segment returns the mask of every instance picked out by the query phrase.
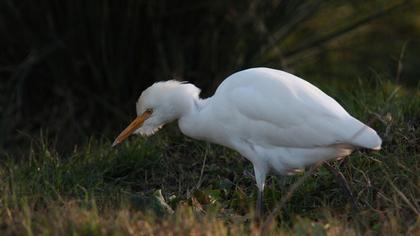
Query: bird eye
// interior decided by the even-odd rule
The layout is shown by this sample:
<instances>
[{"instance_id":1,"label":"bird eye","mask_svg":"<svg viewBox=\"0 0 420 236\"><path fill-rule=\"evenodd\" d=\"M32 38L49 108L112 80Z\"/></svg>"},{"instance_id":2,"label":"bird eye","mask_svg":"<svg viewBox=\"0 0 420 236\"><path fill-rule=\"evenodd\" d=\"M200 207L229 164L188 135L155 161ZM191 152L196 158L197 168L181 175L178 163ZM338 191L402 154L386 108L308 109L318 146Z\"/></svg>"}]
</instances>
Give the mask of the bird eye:
<instances>
[{"instance_id":1,"label":"bird eye","mask_svg":"<svg viewBox=\"0 0 420 236\"><path fill-rule=\"evenodd\" d=\"M147 108L145 112L150 114L153 113L153 109L149 108L148 109Z\"/></svg>"}]
</instances>

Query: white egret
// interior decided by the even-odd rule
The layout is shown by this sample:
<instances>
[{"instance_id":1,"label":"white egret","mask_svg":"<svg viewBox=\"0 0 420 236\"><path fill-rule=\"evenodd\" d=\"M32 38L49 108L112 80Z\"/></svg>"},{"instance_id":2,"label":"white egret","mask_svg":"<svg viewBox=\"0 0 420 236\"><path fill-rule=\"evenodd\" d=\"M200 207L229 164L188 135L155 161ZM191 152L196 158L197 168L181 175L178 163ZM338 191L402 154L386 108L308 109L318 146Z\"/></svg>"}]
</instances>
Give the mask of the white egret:
<instances>
[{"instance_id":1,"label":"white egret","mask_svg":"<svg viewBox=\"0 0 420 236\"><path fill-rule=\"evenodd\" d=\"M270 171L279 174L286 174L296 169L330 159L347 156L355 149L359 147L377 150L381 148L381 139L374 130L353 117L338 103L319 89L303 79L283 71L267 68L252 68L235 73L225 79L217 89L212 97L205 99L199 99L200 89L192 84L172 80L156 83L143 91L136 105L138 117L114 140L113 146L120 143L133 133L149 136L159 130L164 124L177 120L181 132L190 137L222 145L235 150L252 162L254 168L256 183L259 191L257 205L257 215L261 214L263 193L266 176Z\"/></svg>"}]
</instances>

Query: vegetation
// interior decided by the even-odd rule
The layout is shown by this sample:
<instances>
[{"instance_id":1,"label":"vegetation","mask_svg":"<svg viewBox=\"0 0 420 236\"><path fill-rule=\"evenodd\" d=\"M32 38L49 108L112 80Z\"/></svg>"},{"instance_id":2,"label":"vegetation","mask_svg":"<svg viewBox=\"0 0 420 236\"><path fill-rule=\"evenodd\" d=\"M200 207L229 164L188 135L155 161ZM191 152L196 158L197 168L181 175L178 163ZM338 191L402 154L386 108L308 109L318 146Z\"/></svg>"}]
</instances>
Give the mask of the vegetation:
<instances>
[{"instance_id":1,"label":"vegetation","mask_svg":"<svg viewBox=\"0 0 420 236\"><path fill-rule=\"evenodd\" d=\"M262 232L273 235L420 235L420 67L417 60L420 50L420 2L407 0L338 1L312 0L169 1L165 0L88 1L80 0L65 1L43 0L37 1L3 0L0 4L0 235L257 235ZM255 222L253 211L257 193L251 165L237 153L222 147L193 140L182 135L175 124L169 125L152 138L134 138L115 149L110 148L112 140L132 118L136 99L141 91L155 81L173 78L190 81L203 89L202 96L209 96L226 76L241 69L256 66L267 66L290 71L315 84L342 104L351 114L375 128L384 141L382 151L356 151L347 159L329 162L343 174L354 194L359 209L354 208L334 176L322 165L309 176L306 172L292 176L269 176L265 193L265 207L268 214L278 207L274 220L268 224Z\"/></svg>"},{"instance_id":2,"label":"vegetation","mask_svg":"<svg viewBox=\"0 0 420 236\"><path fill-rule=\"evenodd\" d=\"M253 219L253 209L256 197L251 165L236 153L219 146L202 143L182 136L175 125L171 125L152 138L135 138L116 149L111 149L109 140L92 140L86 145L68 154L60 154L48 140L41 138L33 142L30 152L21 156L9 156L2 161L0 171L0 231L2 235L124 235L128 234L135 235L195 235L199 234L216 235L258 234L261 230ZM348 160L333 162L345 177L353 190L360 209L355 210L332 175L324 168L319 169L299 186L267 230L272 234L354 235L362 234L375 235L418 235L420 231L419 183L420 161L419 151L420 91L404 89L394 84L377 80L376 88L357 85L353 91L334 90L341 102L362 120L369 120L384 139L383 151L375 152L356 151ZM266 190L266 208L269 213L302 175L282 177L271 176Z\"/></svg>"},{"instance_id":3,"label":"vegetation","mask_svg":"<svg viewBox=\"0 0 420 236\"><path fill-rule=\"evenodd\" d=\"M53 0L5 0L0 2L0 147L6 151L19 151L28 144L26 136L38 134L40 129L48 129L51 138L60 137L57 141L57 149L71 151L74 145L83 145L91 137L111 136L133 118L135 102L141 91L155 81L175 78L192 82L203 90L202 96L209 96L226 76L248 67L265 66L288 70L310 81L319 80L330 83L353 82L359 78L369 78L379 74L384 78L395 78L401 53L406 48L401 61L404 66L399 81L404 85L417 86L419 78L418 56L420 52L420 13L420 2L412 0L353 0L277 0L269 1L247 0L224 1L220 0L181 1L156 0L152 1L136 0L115 1L111 0L92 1L78 0L57 1Z\"/></svg>"}]
</instances>

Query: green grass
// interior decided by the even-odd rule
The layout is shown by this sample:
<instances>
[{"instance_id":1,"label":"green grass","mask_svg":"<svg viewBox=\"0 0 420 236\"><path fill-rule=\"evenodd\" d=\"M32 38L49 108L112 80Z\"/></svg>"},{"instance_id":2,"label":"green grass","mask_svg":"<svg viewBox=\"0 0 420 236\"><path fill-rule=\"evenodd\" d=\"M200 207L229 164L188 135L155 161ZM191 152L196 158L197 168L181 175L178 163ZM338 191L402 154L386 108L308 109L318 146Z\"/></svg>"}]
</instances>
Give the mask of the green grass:
<instances>
[{"instance_id":1,"label":"green grass","mask_svg":"<svg viewBox=\"0 0 420 236\"><path fill-rule=\"evenodd\" d=\"M185 138L173 123L155 136L148 138L134 138L115 149L110 148L110 139L101 140L93 139L83 147L76 147L72 153L59 153L52 142L42 137L33 140L32 148L22 155L6 155L0 158L0 235L202 235L225 235L258 234L260 229L253 219L253 210L256 198L256 191L251 164L234 151ZM324 88L341 102L345 108L361 120L368 122L379 132L384 141L382 150L378 152L357 151L343 162L332 162L345 176L361 208L356 212L331 174L323 166L299 186L268 230L269 234L328 235L396 235L401 234L416 235L420 234L420 126L420 91L401 88L391 83L378 81L376 85L369 86L355 85L350 88ZM265 206L270 212L301 175L284 177L270 176L267 182Z\"/></svg>"}]
</instances>

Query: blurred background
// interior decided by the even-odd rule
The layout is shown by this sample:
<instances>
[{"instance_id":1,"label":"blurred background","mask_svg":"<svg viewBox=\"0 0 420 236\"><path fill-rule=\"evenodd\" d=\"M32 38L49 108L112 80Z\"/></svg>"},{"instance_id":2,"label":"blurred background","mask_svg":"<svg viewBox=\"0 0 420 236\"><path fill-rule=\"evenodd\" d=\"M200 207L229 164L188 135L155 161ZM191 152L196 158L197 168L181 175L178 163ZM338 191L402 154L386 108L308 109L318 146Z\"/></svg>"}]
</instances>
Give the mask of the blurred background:
<instances>
[{"instance_id":1,"label":"blurred background","mask_svg":"<svg viewBox=\"0 0 420 236\"><path fill-rule=\"evenodd\" d=\"M323 88L329 85L346 86L351 90L354 83L373 83L377 80L389 80L400 84L408 89L418 87L420 76L420 1L386 0L330 0L274 0L270 1L244 0L225 1L219 0L204 0L200 1L184 0L173 1L165 0L106 0L96 1L74 0L1 0L0 5L0 149L4 153L18 150L30 143L31 137L39 137L40 133L56 141L57 147L64 151L86 142L90 137L113 139L135 115L135 103L141 92L155 81L174 79L189 81L201 88L203 97L210 96L224 78L237 71L250 67L267 66L291 72Z\"/></svg>"}]
</instances>

